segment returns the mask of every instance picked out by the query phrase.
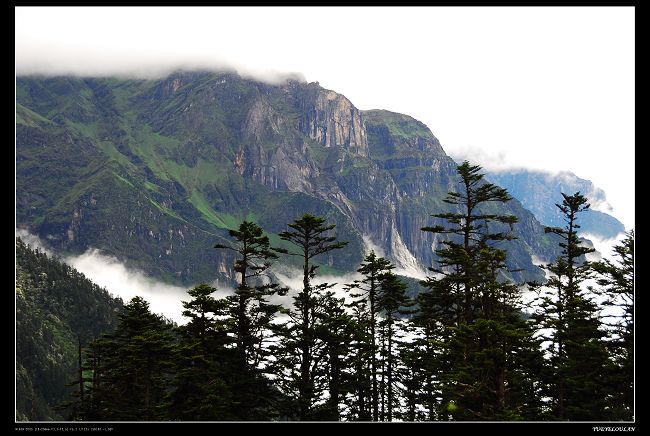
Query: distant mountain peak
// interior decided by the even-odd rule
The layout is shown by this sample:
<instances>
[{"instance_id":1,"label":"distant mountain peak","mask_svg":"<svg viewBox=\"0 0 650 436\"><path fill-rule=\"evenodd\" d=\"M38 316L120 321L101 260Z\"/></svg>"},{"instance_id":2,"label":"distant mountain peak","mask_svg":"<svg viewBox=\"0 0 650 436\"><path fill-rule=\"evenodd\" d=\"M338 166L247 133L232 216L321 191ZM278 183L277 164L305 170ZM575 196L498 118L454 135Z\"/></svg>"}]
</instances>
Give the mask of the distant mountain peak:
<instances>
[{"instance_id":1,"label":"distant mountain peak","mask_svg":"<svg viewBox=\"0 0 650 436\"><path fill-rule=\"evenodd\" d=\"M624 225L611 214L613 210L611 206L607 201L605 192L590 181L579 177L570 171L550 172L535 170L518 169L487 172L487 178L505 188L527 208L532 211L540 222L549 226L564 226L561 214L555 205L562 202L562 193L570 195L579 191L588 199L591 206L589 210L579 216L580 232L584 234L590 234L606 239L610 239L625 231Z\"/></svg>"}]
</instances>

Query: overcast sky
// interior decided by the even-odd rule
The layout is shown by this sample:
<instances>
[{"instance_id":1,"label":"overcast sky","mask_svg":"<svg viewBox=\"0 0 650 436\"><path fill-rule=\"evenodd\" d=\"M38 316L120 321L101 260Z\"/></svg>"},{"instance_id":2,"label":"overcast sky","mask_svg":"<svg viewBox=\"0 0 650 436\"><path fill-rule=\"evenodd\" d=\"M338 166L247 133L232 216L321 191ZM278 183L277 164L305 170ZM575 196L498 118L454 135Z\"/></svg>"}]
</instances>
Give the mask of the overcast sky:
<instances>
[{"instance_id":1,"label":"overcast sky","mask_svg":"<svg viewBox=\"0 0 650 436\"><path fill-rule=\"evenodd\" d=\"M360 109L386 109L411 115L427 124L450 155L465 156L483 165L536 168L554 171L569 170L605 189L616 216L630 229L634 224L635 62L635 8L211 8L28 8L16 8L16 73L159 76L177 68L233 66L243 73L271 81L284 73L299 73L306 79L345 95Z\"/></svg>"}]
</instances>

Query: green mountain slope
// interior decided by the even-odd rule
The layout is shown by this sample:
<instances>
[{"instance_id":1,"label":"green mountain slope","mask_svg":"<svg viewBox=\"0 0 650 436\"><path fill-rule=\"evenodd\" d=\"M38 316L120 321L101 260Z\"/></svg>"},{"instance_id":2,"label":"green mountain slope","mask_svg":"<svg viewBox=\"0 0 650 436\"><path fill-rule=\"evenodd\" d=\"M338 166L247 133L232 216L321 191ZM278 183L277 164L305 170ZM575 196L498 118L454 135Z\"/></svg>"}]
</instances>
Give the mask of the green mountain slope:
<instances>
[{"instance_id":1,"label":"green mountain slope","mask_svg":"<svg viewBox=\"0 0 650 436\"><path fill-rule=\"evenodd\" d=\"M420 231L421 227L432 224L431 214L446 210L442 198L456 184L455 165L426 126L408 116L384 111L359 111L343 96L313 83L288 82L278 86L244 79L233 73L179 72L161 80L143 80L18 77L17 82L17 222L64 252L78 253L94 246L157 278L185 284L234 277L231 257L210 247L227 237L227 230L244 218L256 221L270 233L274 243L281 244L276 236L289 222L306 212L323 215L336 224L339 238L351 242L341 253L318 260L333 271L353 271L360 263L364 246L376 245L401 268L414 271L430 265L435 260L432 248L442 241ZM514 200L508 207L521 221L516 230L521 239L511 244L511 267L526 270L518 278L541 278L541 273L531 262L531 255L549 259L555 248L531 213Z\"/></svg>"},{"instance_id":2,"label":"green mountain slope","mask_svg":"<svg viewBox=\"0 0 650 436\"><path fill-rule=\"evenodd\" d=\"M76 378L78 340L84 346L102 333L113 331L116 326L118 313L122 307L122 301L111 297L105 290L92 283L76 270L39 251L34 251L17 238L16 245L16 420L59 420L65 418L56 407L71 398L72 389L65 386Z\"/></svg>"}]
</instances>

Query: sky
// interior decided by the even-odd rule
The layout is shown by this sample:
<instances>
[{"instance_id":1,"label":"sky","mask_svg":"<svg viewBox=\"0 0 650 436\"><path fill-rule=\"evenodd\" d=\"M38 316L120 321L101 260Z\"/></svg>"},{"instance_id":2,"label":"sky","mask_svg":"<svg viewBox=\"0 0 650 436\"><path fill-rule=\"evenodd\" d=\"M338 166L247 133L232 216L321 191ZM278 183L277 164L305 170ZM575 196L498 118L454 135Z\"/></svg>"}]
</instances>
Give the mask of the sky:
<instances>
[{"instance_id":1,"label":"sky","mask_svg":"<svg viewBox=\"0 0 650 436\"><path fill-rule=\"evenodd\" d=\"M235 68L241 74L275 83L290 73L347 96L358 109L384 109L407 114L425 123L452 157L465 158L491 169L524 168L572 172L604 189L615 215L628 229L634 227L635 61L635 9L630 7L522 8L487 7L361 8L279 8L245 7L180 8L16 7L16 74L120 75L155 78L179 68Z\"/></svg>"}]
</instances>

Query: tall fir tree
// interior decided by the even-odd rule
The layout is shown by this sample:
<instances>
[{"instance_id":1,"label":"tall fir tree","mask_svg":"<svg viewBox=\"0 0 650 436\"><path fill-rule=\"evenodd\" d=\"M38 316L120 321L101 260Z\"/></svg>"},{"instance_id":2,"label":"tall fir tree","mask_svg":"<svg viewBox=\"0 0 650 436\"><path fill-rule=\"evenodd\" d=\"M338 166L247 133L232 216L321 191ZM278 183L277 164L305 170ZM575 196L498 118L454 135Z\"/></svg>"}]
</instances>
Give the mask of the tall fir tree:
<instances>
[{"instance_id":1,"label":"tall fir tree","mask_svg":"<svg viewBox=\"0 0 650 436\"><path fill-rule=\"evenodd\" d=\"M368 306L367 301L361 299L348 304L347 307L354 321L354 325L348 358L348 366L352 373L349 380L350 398L345 402L349 405L348 420L372 421L372 378L377 376L376 371L372 372L370 366L371 354L377 352L376 347L371 347L370 321L368 315Z\"/></svg>"},{"instance_id":2,"label":"tall fir tree","mask_svg":"<svg viewBox=\"0 0 650 436\"><path fill-rule=\"evenodd\" d=\"M264 359L264 336L269 332L269 324L281 306L268 304L268 297L275 295L285 295L287 290L275 283L270 283L266 274L272 263L278 256L271 248L268 236L263 234L263 229L253 222L243 221L236 230L229 230L229 234L235 241L234 245L215 244L214 248L232 250L238 255L233 270L238 274L239 282L235 295L231 300L231 309L234 319L237 348L242 360L242 366L258 367Z\"/></svg>"},{"instance_id":3,"label":"tall fir tree","mask_svg":"<svg viewBox=\"0 0 650 436\"><path fill-rule=\"evenodd\" d=\"M597 274L597 283L600 287L600 292L607 297L605 304L611 314L607 316L609 327L612 337L608 344L613 365L610 377L612 394L609 400L613 420L634 420L634 414L634 245L634 230L627 232L623 240L614 247L615 260L606 259L592 264L593 269Z\"/></svg>"},{"instance_id":4,"label":"tall fir tree","mask_svg":"<svg viewBox=\"0 0 650 436\"><path fill-rule=\"evenodd\" d=\"M460 179L461 192L450 192L443 201L452 207L453 211L431 215L435 218L447 221L448 227L439 225L422 228L422 231L451 236L444 242L445 248L437 250L439 268L431 268L432 271L445 276L445 281L452 285L448 290L456 300L452 306L458 306L457 318L461 322L471 322L474 316L476 301L475 288L483 278L476 267L479 251L490 243L513 239L515 238L508 232L490 232L488 227L491 222L512 225L517 222L517 216L487 212L489 203L506 203L512 199L506 190L490 183L485 182L480 166L470 164L467 160L457 168Z\"/></svg>"},{"instance_id":5,"label":"tall fir tree","mask_svg":"<svg viewBox=\"0 0 650 436\"><path fill-rule=\"evenodd\" d=\"M356 280L346 288L350 293L351 297L357 299L354 304L360 312L360 316L368 320L370 331L368 348L370 351L369 356L370 358L369 365L372 382L370 395L372 414L371 419L376 422L379 418L379 396L377 376L378 371L377 366L377 319L380 308L379 301L380 291L380 287L383 275L394 268L387 259L377 256L372 250L365 258L357 272L363 275L362 279Z\"/></svg>"},{"instance_id":6,"label":"tall fir tree","mask_svg":"<svg viewBox=\"0 0 650 436\"><path fill-rule=\"evenodd\" d=\"M118 420L151 421L163 419L167 416L167 402L166 395L172 370L172 356L173 338L170 330L171 326L159 315L151 313L148 303L140 297L134 297L124 308L124 313L119 316L119 324L114 334L104 336L92 342L88 356L89 368L93 374L86 401L87 407L83 414L84 420Z\"/></svg>"},{"instance_id":7,"label":"tall fir tree","mask_svg":"<svg viewBox=\"0 0 650 436\"><path fill-rule=\"evenodd\" d=\"M276 340L273 332L278 328L274 323L275 316L283 309L280 304L271 304L269 298L275 295L286 295L287 289L271 281L267 271L278 256L271 246L268 236L264 235L261 227L251 221L243 221L236 230L228 230L235 243L231 245L216 244L214 248L234 251L238 257L233 268L239 278L239 284L234 296L226 297L228 303L236 340L236 354L240 363L233 373L235 400L239 406L238 414L243 419L251 420L267 419L266 414L274 410L270 384L264 374L269 363L269 345Z\"/></svg>"},{"instance_id":8,"label":"tall fir tree","mask_svg":"<svg viewBox=\"0 0 650 436\"><path fill-rule=\"evenodd\" d=\"M382 377L385 385L382 390L385 394L385 409L383 415L384 420L388 421L392 421L395 415L395 410L398 406L396 389L397 379L395 373L397 366L397 349L396 345L398 337L398 332L400 321L399 315L408 313L405 307L410 306L408 298L405 293L407 286L393 273L389 271L383 273L379 276L381 292L378 296L378 309L383 313L384 319L380 322L386 346L382 357L385 362L385 377Z\"/></svg>"},{"instance_id":9,"label":"tall fir tree","mask_svg":"<svg viewBox=\"0 0 650 436\"><path fill-rule=\"evenodd\" d=\"M201 284L188 291L191 300L182 302L184 308L183 315L190 320L178 329L181 334L181 338L175 350L175 376L172 382L169 411L170 419L188 421L208 421L233 420L238 418L231 385L227 382L233 378L232 373L239 362L235 359L232 346L233 341L228 335L228 331L218 319L228 316L228 305L224 299L217 300L212 296L217 290L206 284Z\"/></svg>"},{"instance_id":10,"label":"tall fir tree","mask_svg":"<svg viewBox=\"0 0 650 436\"><path fill-rule=\"evenodd\" d=\"M542 287L534 283L532 288L539 292L539 309L534 317L540 330L551 332L545 337L551 344L547 350L547 368L543 383L546 388L545 395L552 399L548 407L548 418L560 420L602 420L610 417L606 407L607 390L606 385L606 375L609 365L604 339L606 335L602 328L597 305L583 284L592 274L591 265L584 257L595 250L581 244L577 231L580 227L578 223L578 214L589 208L588 200L578 192L572 195L563 194L563 202L556 205L563 215L566 224L564 228L546 227L545 231L559 236L562 252L554 262L544 267L551 276Z\"/></svg>"},{"instance_id":11,"label":"tall fir tree","mask_svg":"<svg viewBox=\"0 0 650 436\"><path fill-rule=\"evenodd\" d=\"M316 335L323 343L322 357L324 369L323 376L328 393L326 402L318 408L318 412L313 415L314 419L332 421L340 421L342 417L342 406L346 397L354 390L352 386L353 374L347 366L353 361L350 350L355 338L354 334L358 327L353 316L346 311L343 299L336 298L331 291L327 291L321 302L322 310L317 313L319 319L316 328Z\"/></svg>"},{"instance_id":12,"label":"tall fir tree","mask_svg":"<svg viewBox=\"0 0 650 436\"><path fill-rule=\"evenodd\" d=\"M521 319L518 287L503 282L506 252L495 245L514 238L510 231L517 220L516 216L498 213L498 205L512 200L506 190L485 181L480 167L465 162L458 166L461 192L450 192L444 201L453 207L450 212L435 214L434 218L446 220L447 227L440 225L426 227L421 230L449 236L442 249L436 250L439 268L429 268L438 275L422 282L428 291L419 298L420 312L414 321L423 328L428 343L432 340L438 345L433 354L438 362L425 365L429 370L438 371L437 386L427 386L429 395L439 389L442 400L438 405L437 415L440 419L485 420L526 418L521 411L534 409L534 399L529 389L514 392L513 380L526 380L526 387L532 386L532 375L526 373L526 365L535 355L536 345L531 327Z\"/></svg>"},{"instance_id":13,"label":"tall fir tree","mask_svg":"<svg viewBox=\"0 0 650 436\"><path fill-rule=\"evenodd\" d=\"M438 399L441 395L441 375L451 370L454 363L444 351L444 344L448 343L452 328L459 323L461 314L458 309L460 305L457 292L458 286L452 285L448 282L434 277L429 277L425 280L420 282L424 287L424 291L418 293L415 300L417 309L410 323L413 341L406 351L405 362L414 367L409 372L414 375L421 373L420 393L409 400L421 405L424 410L423 419L430 421L440 419Z\"/></svg>"},{"instance_id":14,"label":"tall fir tree","mask_svg":"<svg viewBox=\"0 0 650 436\"><path fill-rule=\"evenodd\" d=\"M336 241L337 237L329 233L335 228L334 224L326 224L324 218L306 214L287 226L291 229L279 234L280 238L296 246L296 251L289 251L287 254L301 258L303 269L303 288L294 298L294 308L287 313L290 321L280 347L275 349L279 358L277 363L283 375L280 379L288 377L283 389L286 393L295 392L297 399L297 416L301 421L312 418L313 409L319 395L317 391L317 376L321 370L323 345L317 334L319 315L324 309L323 302L328 298L325 292L332 285L327 283L316 285L312 284L319 266L314 262L317 256L345 247L347 242Z\"/></svg>"}]
</instances>

